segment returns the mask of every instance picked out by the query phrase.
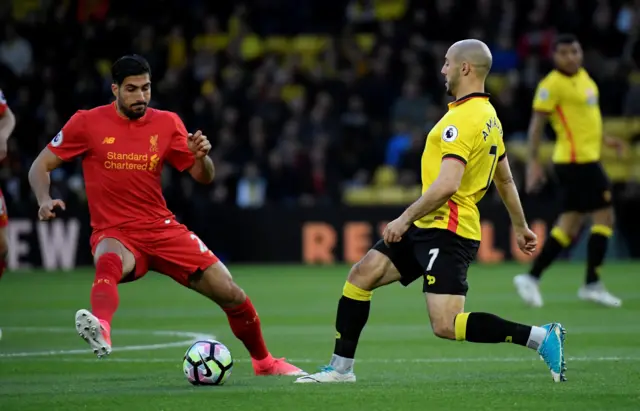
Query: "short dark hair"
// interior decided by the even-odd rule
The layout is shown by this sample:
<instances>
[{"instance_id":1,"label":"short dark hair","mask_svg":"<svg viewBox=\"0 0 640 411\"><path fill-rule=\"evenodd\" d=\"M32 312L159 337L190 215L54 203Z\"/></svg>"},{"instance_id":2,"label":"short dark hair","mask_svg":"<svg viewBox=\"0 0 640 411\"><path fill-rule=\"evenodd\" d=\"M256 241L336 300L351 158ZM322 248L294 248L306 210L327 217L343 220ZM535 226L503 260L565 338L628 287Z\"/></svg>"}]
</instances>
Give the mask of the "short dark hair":
<instances>
[{"instance_id":1,"label":"short dark hair","mask_svg":"<svg viewBox=\"0 0 640 411\"><path fill-rule=\"evenodd\" d=\"M558 47L560 45L569 45L579 41L577 37L573 34L567 33L563 34L561 34L556 37L554 41L553 46L554 52Z\"/></svg>"},{"instance_id":2,"label":"short dark hair","mask_svg":"<svg viewBox=\"0 0 640 411\"><path fill-rule=\"evenodd\" d=\"M112 66L111 70L112 80L115 84L120 85L123 83L126 77L147 74L151 75L151 69L147 60L143 57L136 54L126 55L118 59Z\"/></svg>"}]
</instances>

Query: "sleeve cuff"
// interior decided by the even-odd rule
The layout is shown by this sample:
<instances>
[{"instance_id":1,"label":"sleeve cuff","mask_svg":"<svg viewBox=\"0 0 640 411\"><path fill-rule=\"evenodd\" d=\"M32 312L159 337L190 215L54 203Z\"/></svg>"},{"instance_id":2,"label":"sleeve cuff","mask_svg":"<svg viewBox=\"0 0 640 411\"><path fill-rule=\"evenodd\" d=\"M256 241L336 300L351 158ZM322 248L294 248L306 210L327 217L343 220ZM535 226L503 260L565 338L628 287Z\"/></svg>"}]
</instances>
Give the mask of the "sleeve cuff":
<instances>
[{"instance_id":1,"label":"sleeve cuff","mask_svg":"<svg viewBox=\"0 0 640 411\"><path fill-rule=\"evenodd\" d=\"M443 160L447 159L451 159L456 160L460 162L465 165L467 164L467 160L465 159L461 156L454 154L444 154L442 158Z\"/></svg>"},{"instance_id":2,"label":"sleeve cuff","mask_svg":"<svg viewBox=\"0 0 640 411\"><path fill-rule=\"evenodd\" d=\"M61 152L57 147L53 147L50 143L46 146L49 151L50 151L57 157L61 160L65 162L69 161L69 157L73 157L74 156L69 156L63 151Z\"/></svg>"},{"instance_id":3,"label":"sleeve cuff","mask_svg":"<svg viewBox=\"0 0 640 411\"><path fill-rule=\"evenodd\" d=\"M182 172L186 171L190 169L195 165L196 161L196 160L195 156L192 156L190 161L186 163L185 164L179 171Z\"/></svg>"},{"instance_id":4,"label":"sleeve cuff","mask_svg":"<svg viewBox=\"0 0 640 411\"><path fill-rule=\"evenodd\" d=\"M506 150L503 154L498 157L498 162L499 162L506 158L507 155Z\"/></svg>"}]
</instances>

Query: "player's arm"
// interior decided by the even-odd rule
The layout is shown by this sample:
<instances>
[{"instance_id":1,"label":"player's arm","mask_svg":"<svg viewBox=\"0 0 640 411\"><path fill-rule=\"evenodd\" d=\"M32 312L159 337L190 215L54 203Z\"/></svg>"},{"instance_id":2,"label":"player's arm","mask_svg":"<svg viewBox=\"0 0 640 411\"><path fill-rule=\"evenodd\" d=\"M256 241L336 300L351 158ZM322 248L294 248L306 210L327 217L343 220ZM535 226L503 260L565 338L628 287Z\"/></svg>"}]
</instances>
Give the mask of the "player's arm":
<instances>
[{"instance_id":1,"label":"player's arm","mask_svg":"<svg viewBox=\"0 0 640 411\"><path fill-rule=\"evenodd\" d=\"M4 106L1 100L2 98L0 94L0 140L6 142L12 133L15 127L16 123L15 117L11 109L5 104Z\"/></svg>"},{"instance_id":2,"label":"player's arm","mask_svg":"<svg viewBox=\"0 0 640 411\"><path fill-rule=\"evenodd\" d=\"M441 145L442 159L438 176L421 197L406 209L401 216L387 225L383 234L384 241L388 243L400 241L402 236L413 222L435 211L448 201L457 191L461 183L467 162L479 130L477 125L466 123L459 118L455 123L444 128Z\"/></svg>"},{"instance_id":3,"label":"player's arm","mask_svg":"<svg viewBox=\"0 0 640 411\"><path fill-rule=\"evenodd\" d=\"M550 114L556 107L559 101L559 94L552 77L548 76L539 83L537 87L532 105L533 110L528 129L528 165L526 183L526 190L530 192L538 189L544 180L544 171L538 160L539 156L539 148L542 141L544 130Z\"/></svg>"},{"instance_id":4,"label":"player's arm","mask_svg":"<svg viewBox=\"0 0 640 411\"><path fill-rule=\"evenodd\" d=\"M528 143L529 141L528 153L530 161L537 161L539 152L539 148L550 113L554 111L559 102L559 91L554 80L554 76L547 76L537 86L532 104L532 116L530 120L528 131Z\"/></svg>"},{"instance_id":5,"label":"player's arm","mask_svg":"<svg viewBox=\"0 0 640 411\"><path fill-rule=\"evenodd\" d=\"M188 139L188 143L195 157L195 161L189 170L190 175L197 181L202 184L210 184L213 180L215 176L215 168L212 160L208 155L211 148L211 145L207 138L199 131L194 134L189 134Z\"/></svg>"},{"instance_id":6,"label":"player's arm","mask_svg":"<svg viewBox=\"0 0 640 411\"><path fill-rule=\"evenodd\" d=\"M516 227L526 227L527 223L516 186L510 168L506 155L498 162L493 180L497 190L504 204L507 209L513 226Z\"/></svg>"},{"instance_id":7,"label":"player's arm","mask_svg":"<svg viewBox=\"0 0 640 411\"><path fill-rule=\"evenodd\" d=\"M603 135L603 145L607 147L615 149L618 157L622 158L625 152L629 150L627 142L620 138L612 135Z\"/></svg>"},{"instance_id":8,"label":"player's arm","mask_svg":"<svg viewBox=\"0 0 640 411\"><path fill-rule=\"evenodd\" d=\"M65 205L61 200L52 200L50 196L50 172L54 170L64 163L82 155L88 151L89 147L86 137L83 113L79 111L71 117L62 129L40 153L31 166L28 175L30 185L37 199L40 208L39 213L39 218L44 221L56 216L53 210L56 206L64 209Z\"/></svg>"},{"instance_id":9,"label":"player's arm","mask_svg":"<svg viewBox=\"0 0 640 411\"><path fill-rule=\"evenodd\" d=\"M202 184L208 184L213 181L215 173L214 165L208 154L211 148L211 145L206 136L199 131L193 134L187 133L186 128L181 120L176 114L172 114L175 127L169 152L167 155L167 161L175 168L179 171L188 171L192 177L198 182Z\"/></svg>"},{"instance_id":10,"label":"player's arm","mask_svg":"<svg viewBox=\"0 0 640 411\"><path fill-rule=\"evenodd\" d=\"M452 118L452 124L444 128L440 143L442 159L438 176L424 194L406 210L401 217L412 223L438 209L445 203L457 192L463 177L466 165L476 138L480 130L477 124L471 123L462 118Z\"/></svg>"},{"instance_id":11,"label":"player's arm","mask_svg":"<svg viewBox=\"0 0 640 411\"><path fill-rule=\"evenodd\" d=\"M45 147L36 158L30 168L28 176L31 187L38 202L39 207L46 202L51 200L50 193L50 172L54 170L63 164L63 160L54 154L49 148Z\"/></svg>"},{"instance_id":12,"label":"player's arm","mask_svg":"<svg viewBox=\"0 0 640 411\"><path fill-rule=\"evenodd\" d=\"M445 157L442 161L439 174L435 181L421 197L404 211L402 218L411 223L437 210L443 205L457 192L463 177L465 169L465 164L459 160L452 157Z\"/></svg>"},{"instance_id":13,"label":"player's arm","mask_svg":"<svg viewBox=\"0 0 640 411\"><path fill-rule=\"evenodd\" d=\"M3 94L0 89L0 161L6 156L7 152L7 142L15 127L16 122L15 117L13 113L8 106Z\"/></svg>"},{"instance_id":14,"label":"player's arm","mask_svg":"<svg viewBox=\"0 0 640 411\"><path fill-rule=\"evenodd\" d=\"M510 218L516 237L517 244L522 252L528 255L532 255L537 246L537 236L529 229L516 186L510 168L506 155L502 155L497 165L494 177L494 183L503 202L509 214Z\"/></svg>"},{"instance_id":15,"label":"player's arm","mask_svg":"<svg viewBox=\"0 0 640 411\"><path fill-rule=\"evenodd\" d=\"M202 184L209 184L214 181L215 173L215 168L213 162L210 157L206 156L196 160L194 164L189 171L189 172L193 179Z\"/></svg>"},{"instance_id":16,"label":"player's arm","mask_svg":"<svg viewBox=\"0 0 640 411\"><path fill-rule=\"evenodd\" d=\"M544 129L548 121L549 113L538 111L533 111L528 128L528 158L529 162L538 162L539 149L544 131Z\"/></svg>"}]
</instances>

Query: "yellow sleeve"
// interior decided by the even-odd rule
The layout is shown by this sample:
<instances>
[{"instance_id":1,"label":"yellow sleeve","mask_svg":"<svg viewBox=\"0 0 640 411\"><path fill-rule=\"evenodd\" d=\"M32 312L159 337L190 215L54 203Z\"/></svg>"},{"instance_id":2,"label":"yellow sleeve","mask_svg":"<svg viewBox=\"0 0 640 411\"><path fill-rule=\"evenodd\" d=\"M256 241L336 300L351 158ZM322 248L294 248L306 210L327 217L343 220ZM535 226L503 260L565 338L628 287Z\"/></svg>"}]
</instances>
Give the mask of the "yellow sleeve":
<instances>
[{"instance_id":1,"label":"yellow sleeve","mask_svg":"<svg viewBox=\"0 0 640 411\"><path fill-rule=\"evenodd\" d=\"M458 116L452 116L449 125L443 127L441 147L442 159L448 158L457 160L466 165L474 145L475 140L479 132L478 126L475 122L465 121Z\"/></svg>"},{"instance_id":2,"label":"yellow sleeve","mask_svg":"<svg viewBox=\"0 0 640 411\"><path fill-rule=\"evenodd\" d=\"M538 84L533 101L533 110L536 111L548 113L553 111L558 103L559 99L559 91L553 78L554 77L547 77Z\"/></svg>"}]
</instances>

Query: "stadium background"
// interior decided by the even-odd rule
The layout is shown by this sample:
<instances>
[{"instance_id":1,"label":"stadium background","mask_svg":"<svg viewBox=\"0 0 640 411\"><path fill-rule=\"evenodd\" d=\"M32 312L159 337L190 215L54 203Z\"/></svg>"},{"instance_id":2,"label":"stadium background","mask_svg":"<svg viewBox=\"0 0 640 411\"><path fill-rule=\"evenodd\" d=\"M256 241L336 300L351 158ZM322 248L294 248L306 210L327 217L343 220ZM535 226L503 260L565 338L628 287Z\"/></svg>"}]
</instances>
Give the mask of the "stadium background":
<instances>
[{"instance_id":1,"label":"stadium background","mask_svg":"<svg viewBox=\"0 0 640 411\"><path fill-rule=\"evenodd\" d=\"M178 112L190 130L202 129L213 142L212 156L218 172L213 186L201 186L168 169L163 183L170 208L226 261L319 262L355 260L377 238L379 227L419 195L419 160L425 133L446 109L447 98L439 71L445 51L452 41L467 37L481 38L493 49L494 65L487 86L506 131L505 138L518 184L522 186L526 133L532 95L537 81L549 70L552 38L559 31L576 33L584 45L586 66L599 84L606 131L631 143L620 159L613 150L605 150L604 163L614 183L618 222L610 258L640 257L640 245L632 230L640 224L635 210L640 203L640 120L640 80L636 1L496 1L414 1L386 0L346 2L271 0L242 3L198 1L135 1L83 0L73 1L18 0L4 3L0 61L0 83L19 122L10 143L10 157L2 163L2 182L12 220L10 267L43 266L54 268L91 264L87 241L89 233L80 164L71 163L52 174L54 195L65 199L71 208L57 224L40 226L34 219L36 208L25 175L32 160L75 110L111 102L109 66L118 56L135 51L149 59L153 70L153 106ZM479 261L492 262L511 257L508 221L494 189L482 202L487 240ZM531 222L543 233L554 218L557 194L552 180L541 194L532 198L521 192ZM554 135L547 132L549 140L540 154L548 160ZM572 251L573 258L584 259L584 241Z\"/></svg>"},{"instance_id":2,"label":"stadium background","mask_svg":"<svg viewBox=\"0 0 640 411\"><path fill-rule=\"evenodd\" d=\"M9 208L9 271L0 282L0 410L189 410L208 406L226 410L408 410L412 409L485 410L595 409L638 410L639 262L619 260L639 259L640 151L640 82L638 34L640 2L616 0L256 0L249 2L193 0L0 0L0 83L18 120L8 158L0 164L0 180ZM208 301L156 274L119 288L121 302L113 323L115 351L109 360L97 362L72 330L71 319L77 309L87 307L93 270L88 243L90 230L79 163L70 163L52 174L54 194L70 206L61 218L47 224L36 221L36 206L26 178L32 160L75 110L111 102L109 66L120 55L137 51L151 61L153 72L153 106L179 112L189 130L202 129L212 141L218 179L212 186L201 186L167 168L163 184L170 208L228 263L235 278L257 305L269 349L310 371L327 360L333 343L335 306L348 269L377 238L380 227L419 195L418 166L425 132L446 109L443 81L439 73L446 48L455 40L476 36L491 46L495 64L487 86L504 125L506 142L519 188L523 186L526 132L535 83L549 70L550 45L557 32L576 32L584 46L586 67L599 84L606 131L630 143L621 158L606 149L603 161L615 185L617 224L603 273L607 287L624 301L622 309L607 309L577 300L576 291L585 276L584 237L566 257L572 260L554 265L541 283L545 306L537 310L526 309L511 286L512 276L526 269L526 257L513 251L509 221L493 189L481 202L484 242L469 276L468 310L494 312L512 320L535 324L561 320L568 330L569 383L550 388L549 373L535 354L508 344L456 344L435 338L429 327L420 286L388 287L376 293L369 323L360 341L357 386L294 387L289 379L253 378L245 350L228 329L224 315ZM236 361L232 377L222 390L193 390L182 378L181 358L192 339L213 335L231 349ZM557 191L552 179L539 196L522 195L530 223L543 238L557 211ZM553 136L551 132L540 156L549 160Z\"/></svg>"}]
</instances>

